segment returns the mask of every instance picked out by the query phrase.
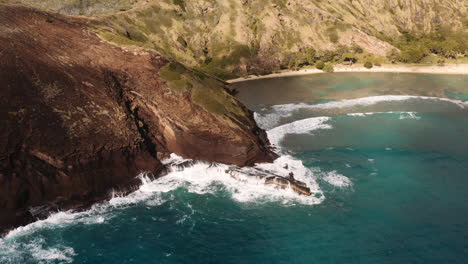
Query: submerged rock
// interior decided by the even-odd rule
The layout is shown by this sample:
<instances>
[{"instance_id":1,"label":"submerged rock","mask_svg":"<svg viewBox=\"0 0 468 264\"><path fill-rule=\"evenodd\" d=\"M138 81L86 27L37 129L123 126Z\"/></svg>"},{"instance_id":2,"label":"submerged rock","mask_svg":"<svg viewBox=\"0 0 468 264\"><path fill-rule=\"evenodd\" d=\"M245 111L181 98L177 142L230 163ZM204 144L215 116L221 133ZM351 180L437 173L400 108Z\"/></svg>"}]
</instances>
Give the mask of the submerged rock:
<instances>
[{"instance_id":1,"label":"submerged rock","mask_svg":"<svg viewBox=\"0 0 468 264\"><path fill-rule=\"evenodd\" d=\"M87 207L94 202L108 198L113 189L123 192L131 190L140 184L137 174L146 170L157 176L166 170L158 158L173 153L189 158L239 165L248 165L258 162L272 161L275 157L268 149L268 142L265 132L257 127L251 112L229 94L222 82L182 67L183 73L173 72L162 77L162 69L172 62L155 53L141 50L128 50L106 43L96 36L84 18L72 18L17 6L0 4L0 121L0 230L23 224L45 215L48 208L66 209ZM174 89L180 82L183 78L184 89Z\"/></svg>"},{"instance_id":2,"label":"submerged rock","mask_svg":"<svg viewBox=\"0 0 468 264\"><path fill-rule=\"evenodd\" d=\"M282 189L290 188L300 195L304 195L308 196L312 195L312 193L305 183L300 181L279 176L273 176L266 178L265 183L265 184L270 185L274 185Z\"/></svg>"}]
</instances>

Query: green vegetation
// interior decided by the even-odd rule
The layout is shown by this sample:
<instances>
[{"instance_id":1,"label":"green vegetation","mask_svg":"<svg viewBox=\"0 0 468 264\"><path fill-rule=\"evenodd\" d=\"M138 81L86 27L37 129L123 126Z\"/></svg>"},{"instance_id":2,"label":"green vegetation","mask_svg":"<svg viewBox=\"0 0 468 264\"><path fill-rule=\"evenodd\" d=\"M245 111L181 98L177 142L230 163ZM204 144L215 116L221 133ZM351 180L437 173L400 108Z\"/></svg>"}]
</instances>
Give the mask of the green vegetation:
<instances>
[{"instance_id":1,"label":"green vegetation","mask_svg":"<svg viewBox=\"0 0 468 264\"><path fill-rule=\"evenodd\" d=\"M184 0L174 0L174 4L178 5L183 11L186 11L185 7L185 3Z\"/></svg>"},{"instance_id":2,"label":"green vegetation","mask_svg":"<svg viewBox=\"0 0 468 264\"><path fill-rule=\"evenodd\" d=\"M401 52L401 53L398 59L402 62L411 63L419 63L423 58L429 54L429 50L424 47L420 46L415 46L409 45L401 49L403 50Z\"/></svg>"},{"instance_id":3,"label":"green vegetation","mask_svg":"<svg viewBox=\"0 0 468 264\"><path fill-rule=\"evenodd\" d=\"M440 66L444 66L446 61L444 60L446 59L440 59L437 61L437 65Z\"/></svg>"},{"instance_id":4,"label":"green vegetation","mask_svg":"<svg viewBox=\"0 0 468 264\"><path fill-rule=\"evenodd\" d=\"M316 66L317 69L322 70L324 69L325 65L326 64L322 61L317 61Z\"/></svg>"},{"instance_id":5,"label":"green vegetation","mask_svg":"<svg viewBox=\"0 0 468 264\"><path fill-rule=\"evenodd\" d=\"M334 68L332 64L331 63L327 63L327 65L326 63L323 69L323 71L330 73L334 72Z\"/></svg>"},{"instance_id":6,"label":"green vegetation","mask_svg":"<svg viewBox=\"0 0 468 264\"><path fill-rule=\"evenodd\" d=\"M350 48L351 52L359 54L361 54L365 51L360 46L356 44L352 44Z\"/></svg>"},{"instance_id":7,"label":"green vegetation","mask_svg":"<svg viewBox=\"0 0 468 264\"><path fill-rule=\"evenodd\" d=\"M391 43L402 51L399 56L393 53L388 57L395 58L402 62L413 63L418 63L431 54L434 54L440 57L447 58L452 58L452 59L463 56L468 56L468 31L460 30L453 30L446 28L441 28L430 34L421 35L406 33L399 39Z\"/></svg>"},{"instance_id":8,"label":"green vegetation","mask_svg":"<svg viewBox=\"0 0 468 264\"><path fill-rule=\"evenodd\" d=\"M347 52L348 53L344 53L342 57L343 59L343 61L349 61L353 63L355 63L359 60L358 59L357 55L353 53Z\"/></svg>"},{"instance_id":9,"label":"green vegetation","mask_svg":"<svg viewBox=\"0 0 468 264\"><path fill-rule=\"evenodd\" d=\"M189 69L177 62L171 62L161 68L159 72L159 76L166 81L168 88L177 93L189 94L194 103L202 107L207 111L226 119L227 123L232 126L236 126L235 120L243 115L243 113L236 100L230 95L231 91L227 88L223 82L199 72Z\"/></svg>"},{"instance_id":10,"label":"green vegetation","mask_svg":"<svg viewBox=\"0 0 468 264\"><path fill-rule=\"evenodd\" d=\"M368 61L367 60L364 64L364 67L368 69L371 69L373 66L372 62Z\"/></svg>"},{"instance_id":11,"label":"green vegetation","mask_svg":"<svg viewBox=\"0 0 468 264\"><path fill-rule=\"evenodd\" d=\"M282 60L281 61L280 65L280 69L296 69L296 70L301 67L314 64L316 60L316 50L313 48L306 48L299 52L291 53L286 54Z\"/></svg>"}]
</instances>

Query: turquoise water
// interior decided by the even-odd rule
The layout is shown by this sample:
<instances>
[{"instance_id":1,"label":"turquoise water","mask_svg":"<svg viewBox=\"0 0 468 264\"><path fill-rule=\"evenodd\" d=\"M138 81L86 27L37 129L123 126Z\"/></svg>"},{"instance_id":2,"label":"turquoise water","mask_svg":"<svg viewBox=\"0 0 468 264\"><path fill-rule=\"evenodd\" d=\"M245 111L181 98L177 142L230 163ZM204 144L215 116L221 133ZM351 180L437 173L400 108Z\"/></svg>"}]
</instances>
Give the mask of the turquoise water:
<instances>
[{"instance_id":1,"label":"turquoise water","mask_svg":"<svg viewBox=\"0 0 468 264\"><path fill-rule=\"evenodd\" d=\"M312 177L325 198L308 200L254 184L237 183L224 174L224 166L217 170L201 163L173 177L145 183L140 191L128 197L117 197L84 213L59 213L46 220L12 232L0 242L0 263L266 263L465 263L468 255L468 104L457 101L444 101L433 99L389 97L376 97L358 101L322 101L310 104L308 98L292 102L286 101L281 105L267 105L261 99L256 102L262 109L257 116L259 123L269 125L269 136L277 139L283 156L287 152L295 159L301 161L308 170L304 177Z\"/></svg>"},{"instance_id":2,"label":"turquoise water","mask_svg":"<svg viewBox=\"0 0 468 264\"><path fill-rule=\"evenodd\" d=\"M468 93L452 93L448 91L445 91L445 93L448 97L458 99L465 101L468 101Z\"/></svg>"}]
</instances>

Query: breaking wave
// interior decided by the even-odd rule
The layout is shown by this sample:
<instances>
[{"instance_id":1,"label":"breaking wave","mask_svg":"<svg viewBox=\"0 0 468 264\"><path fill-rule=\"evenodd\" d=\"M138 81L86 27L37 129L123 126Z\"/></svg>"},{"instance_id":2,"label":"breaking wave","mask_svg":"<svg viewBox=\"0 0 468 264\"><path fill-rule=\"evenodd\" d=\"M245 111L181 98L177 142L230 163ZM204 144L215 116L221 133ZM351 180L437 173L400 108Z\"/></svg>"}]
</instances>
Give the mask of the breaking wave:
<instances>
[{"instance_id":1,"label":"breaking wave","mask_svg":"<svg viewBox=\"0 0 468 264\"><path fill-rule=\"evenodd\" d=\"M301 161L296 159L279 148L277 152L281 156L272 163L263 163L250 167L240 167L185 159L174 154L164 162L168 168L169 174L156 180L148 174L139 174L142 184L138 190L126 196L120 196L116 195L108 201L95 205L87 211L81 212L68 211L55 213L47 218L16 229L7 234L5 238L0 239L0 263L16 263L26 257L32 258L41 263L71 263L75 254L74 249L60 244L48 247L44 238L34 234L38 230L64 227L68 225L80 223L85 225L96 224L101 224L116 216L115 210L136 204L142 203L146 206L158 206L166 203L171 195L163 195L177 189L183 188L192 193L203 194L225 192L235 201L242 203L260 203L275 202L286 205L304 204L309 205L319 204L325 200L325 196L318 183L318 179L335 187L342 188L352 187L353 183L349 178L335 171L324 172L317 168L306 168ZM395 101L417 99L446 101L464 108L467 104L460 101L441 98L409 96L379 96L356 99L329 102L316 105L300 104L279 105L271 107L272 113L260 114L255 114L255 118L261 127L268 128L267 135L272 144L278 146L286 134L300 134L309 133L317 130L332 129L331 118L326 116L307 118L295 121L275 127L281 117L289 116L293 112L301 108L318 109L348 107L356 105L368 105L386 101ZM299 195L290 188L282 189L265 184L265 178L269 175L288 177L292 172L295 179L306 183L313 195L309 196ZM400 113L400 119L412 118L419 119L416 112L370 112L368 113L350 113L349 116L359 117L382 113ZM183 222L187 219L181 218L178 222ZM28 235L34 235L32 240Z\"/></svg>"},{"instance_id":2,"label":"breaking wave","mask_svg":"<svg viewBox=\"0 0 468 264\"><path fill-rule=\"evenodd\" d=\"M370 106L386 102L413 101L427 101L444 102L462 109L468 109L468 101L455 100L451 99L436 97L402 95L401 95L387 95L383 96L375 96L352 99L348 99L317 104L308 104L304 103L276 105L262 109L260 112L255 114L255 118L259 126L268 130L277 126L283 118L291 117L295 112L306 110L315 110L319 111L324 110L343 109L360 106ZM356 116L363 116L367 113L355 113ZM410 112L400 112L403 113L412 113ZM407 118L412 118L411 116Z\"/></svg>"},{"instance_id":3,"label":"breaking wave","mask_svg":"<svg viewBox=\"0 0 468 264\"><path fill-rule=\"evenodd\" d=\"M73 248L60 245L52 246L47 246L46 240L41 237L32 240L27 243L23 243L14 241L11 242L0 239L0 263L24 263L24 260L32 258L39 263L47 264L52 263L73 263L73 258L76 254Z\"/></svg>"},{"instance_id":4,"label":"breaking wave","mask_svg":"<svg viewBox=\"0 0 468 264\"><path fill-rule=\"evenodd\" d=\"M359 117L364 117L377 114L400 114L399 119L414 119L418 120L421 119L418 115L417 117L417 112L412 111L410 112L395 112L392 111L388 112L375 112L357 113L351 113L347 114L348 116Z\"/></svg>"},{"instance_id":5,"label":"breaking wave","mask_svg":"<svg viewBox=\"0 0 468 264\"><path fill-rule=\"evenodd\" d=\"M313 118L309 118L292 122L284 125L279 126L267 131L267 134L271 144L278 146L281 139L287 134L300 134L309 133L312 131L322 129L330 129L333 127L328 124L323 124L331 119L328 117L315 117Z\"/></svg>"},{"instance_id":6,"label":"breaking wave","mask_svg":"<svg viewBox=\"0 0 468 264\"><path fill-rule=\"evenodd\" d=\"M278 105L272 106L273 109L281 113L287 113L299 109L307 108L312 109L324 109L341 108L357 106L357 105L364 106L372 105L383 102L395 101L418 100L424 100L439 101L451 103L456 105L461 108L465 108L468 107L468 102L463 101L437 97L418 96L402 95L386 95L384 96L375 96L352 99L348 99L337 101L333 101L325 103L317 104L306 104L302 103L298 104L288 104Z\"/></svg>"}]
</instances>

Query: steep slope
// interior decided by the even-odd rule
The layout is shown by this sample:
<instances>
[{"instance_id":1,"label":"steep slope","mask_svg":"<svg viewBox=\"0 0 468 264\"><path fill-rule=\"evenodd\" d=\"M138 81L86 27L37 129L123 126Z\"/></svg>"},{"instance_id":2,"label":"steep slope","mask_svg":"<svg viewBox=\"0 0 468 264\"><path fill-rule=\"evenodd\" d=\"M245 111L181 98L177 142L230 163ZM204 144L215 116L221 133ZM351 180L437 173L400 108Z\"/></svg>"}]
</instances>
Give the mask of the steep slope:
<instances>
[{"instance_id":1,"label":"steep slope","mask_svg":"<svg viewBox=\"0 0 468 264\"><path fill-rule=\"evenodd\" d=\"M132 9L112 15L99 16L98 20L108 25L101 35L107 39L121 45L139 45L170 55L185 65L226 78L249 73L260 73L278 69L281 64L287 64L291 56L295 58L312 56L309 51L313 48L318 51L339 49L343 45L358 45L368 52L377 56L387 56L395 47L389 44L404 34L429 34L442 27L454 30L463 28L467 16L468 2L461 0L307 0L230 0L224 1L202 0L144 0L135 4ZM75 1L84 4L83 14L97 14L105 12L99 5L100 1L94 4L89 1ZM67 12L72 0L59 4L48 4L49 8L61 12L75 14L81 12ZM16 0L36 6L43 7L43 1L27 0ZM115 8L108 8L107 13L115 12ZM107 0L109 4L123 1Z\"/></svg>"},{"instance_id":2,"label":"steep slope","mask_svg":"<svg viewBox=\"0 0 468 264\"><path fill-rule=\"evenodd\" d=\"M142 171L148 171L157 176L164 169L159 159L173 152L188 158L242 165L271 160L275 157L267 148L268 142L264 131L257 127L250 112L232 96L222 82L189 70L150 51L122 49L99 39L82 19L50 14L28 8L0 4L0 119L2 123L0 130L0 229L32 220L31 207L50 208L67 208L81 206L106 197L113 189L126 191L139 182L134 177Z\"/></svg>"}]
</instances>

